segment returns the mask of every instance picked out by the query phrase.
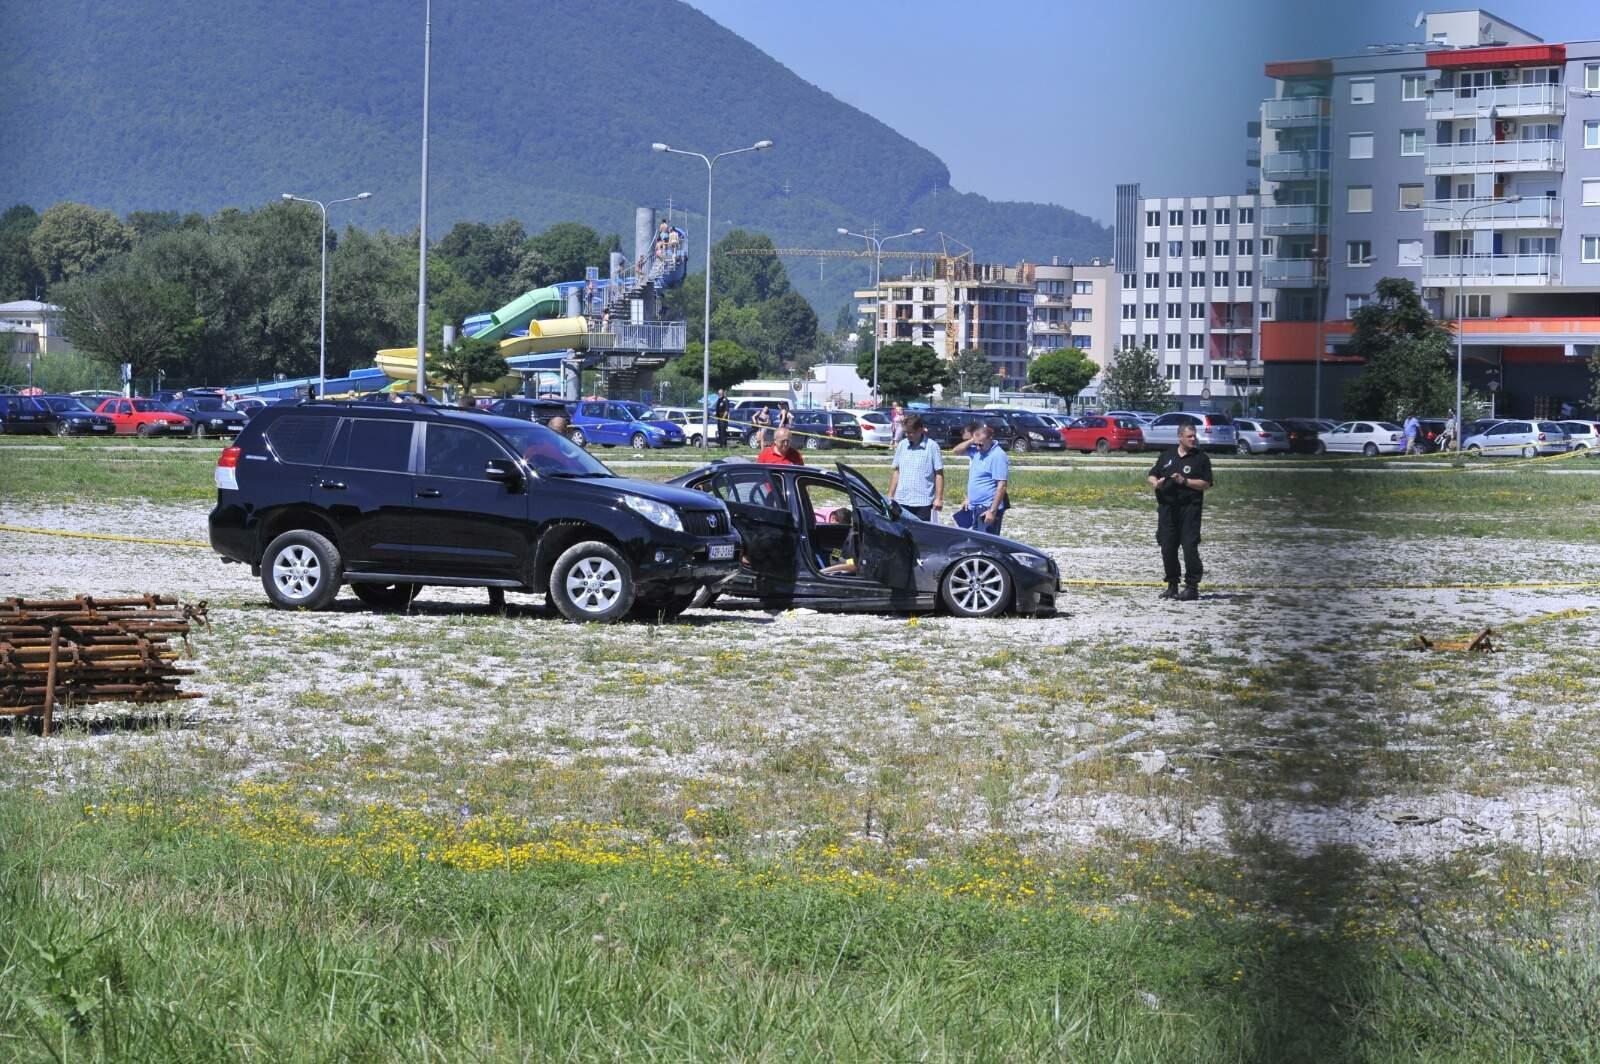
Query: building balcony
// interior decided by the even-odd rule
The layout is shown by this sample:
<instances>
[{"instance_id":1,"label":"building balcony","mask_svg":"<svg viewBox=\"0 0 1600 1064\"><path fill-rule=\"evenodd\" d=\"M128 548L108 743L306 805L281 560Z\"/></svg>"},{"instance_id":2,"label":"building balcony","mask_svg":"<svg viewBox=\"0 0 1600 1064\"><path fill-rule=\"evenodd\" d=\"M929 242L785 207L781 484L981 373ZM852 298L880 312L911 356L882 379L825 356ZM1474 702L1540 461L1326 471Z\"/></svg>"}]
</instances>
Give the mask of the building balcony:
<instances>
[{"instance_id":1,"label":"building balcony","mask_svg":"<svg viewBox=\"0 0 1600 1064\"><path fill-rule=\"evenodd\" d=\"M1272 98L1265 100L1262 107L1262 122L1268 128L1278 129L1310 126L1326 121L1331 113L1329 97Z\"/></svg>"},{"instance_id":2,"label":"building balcony","mask_svg":"<svg viewBox=\"0 0 1600 1064\"><path fill-rule=\"evenodd\" d=\"M1209 320L1209 328L1212 333L1249 333L1253 331L1254 319L1248 315L1241 315L1230 318L1225 317L1221 318L1213 317Z\"/></svg>"},{"instance_id":3,"label":"building balcony","mask_svg":"<svg viewBox=\"0 0 1600 1064\"><path fill-rule=\"evenodd\" d=\"M1514 84L1505 86L1438 88L1429 93L1425 106L1425 115L1428 120L1445 120L1486 116L1493 111L1496 118L1559 115L1565 113L1565 98L1561 86L1552 84Z\"/></svg>"},{"instance_id":4,"label":"building balcony","mask_svg":"<svg viewBox=\"0 0 1600 1064\"><path fill-rule=\"evenodd\" d=\"M1509 172L1542 172L1561 171L1564 167L1564 145L1558 140L1507 140L1449 144L1429 144L1426 149L1425 172L1431 175L1478 172L1504 173Z\"/></svg>"},{"instance_id":5,"label":"building balcony","mask_svg":"<svg viewBox=\"0 0 1600 1064\"><path fill-rule=\"evenodd\" d=\"M1063 294L1036 292L1033 297L1033 305L1038 306L1048 306L1065 307L1070 306L1071 297Z\"/></svg>"},{"instance_id":6,"label":"building balcony","mask_svg":"<svg viewBox=\"0 0 1600 1064\"><path fill-rule=\"evenodd\" d=\"M1270 235L1314 235L1323 231L1328 224L1328 212L1325 205L1271 205L1260 209L1260 217L1263 233Z\"/></svg>"},{"instance_id":7,"label":"building balcony","mask_svg":"<svg viewBox=\"0 0 1600 1064\"><path fill-rule=\"evenodd\" d=\"M1031 325L1031 331L1036 334L1067 334L1070 330L1069 322L1033 321Z\"/></svg>"},{"instance_id":8,"label":"building balcony","mask_svg":"<svg viewBox=\"0 0 1600 1064\"><path fill-rule=\"evenodd\" d=\"M1329 151L1320 149L1301 150L1266 153L1262 161L1262 174L1265 179L1276 182L1313 179L1327 175L1329 167Z\"/></svg>"},{"instance_id":9,"label":"building balcony","mask_svg":"<svg viewBox=\"0 0 1600 1064\"><path fill-rule=\"evenodd\" d=\"M1514 203L1498 202L1494 199L1464 198L1424 201L1424 228L1430 231L1449 231L1465 229L1552 229L1562 227L1561 202L1556 197L1530 196Z\"/></svg>"},{"instance_id":10,"label":"building balcony","mask_svg":"<svg viewBox=\"0 0 1600 1064\"><path fill-rule=\"evenodd\" d=\"M1560 260L1558 255L1546 254L1512 255L1424 256L1422 263L1422 285L1428 287L1487 286L1537 287L1560 283Z\"/></svg>"},{"instance_id":11,"label":"building balcony","mask_svg":"<svg viewBox=\"0 0 1600 1064\"><path fill-rule=\"evenodd\" d=\"M1326 281L1326 260L1321 258L1281 258L1262 261L1261 278L1263 285L1270 288L1310 288L1322 286Z\"/></svg>"}]
</instances>

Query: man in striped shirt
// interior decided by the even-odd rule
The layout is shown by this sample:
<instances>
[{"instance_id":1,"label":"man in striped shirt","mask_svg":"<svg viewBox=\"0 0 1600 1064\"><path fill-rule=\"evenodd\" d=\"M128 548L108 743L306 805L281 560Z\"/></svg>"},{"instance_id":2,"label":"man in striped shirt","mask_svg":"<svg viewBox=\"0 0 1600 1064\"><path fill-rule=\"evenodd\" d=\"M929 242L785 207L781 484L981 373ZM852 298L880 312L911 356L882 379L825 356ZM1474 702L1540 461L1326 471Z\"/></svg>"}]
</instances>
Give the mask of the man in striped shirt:
<instances>
[{"instance_id":1,"label":"man in striped shirt","mask_svg":"<svg viewBox=\"0 0 1600 1064\"><path fill-rule=\"evenodd\" d=\"M918 414L907 414L902 423L904 434L895 448L888 495L899 502L904 510L924 521L937 520L936 515L941 511L944 491L944 477L942 457L938 448L927 435L925 424Z\"/></svg>"}]
</instances>

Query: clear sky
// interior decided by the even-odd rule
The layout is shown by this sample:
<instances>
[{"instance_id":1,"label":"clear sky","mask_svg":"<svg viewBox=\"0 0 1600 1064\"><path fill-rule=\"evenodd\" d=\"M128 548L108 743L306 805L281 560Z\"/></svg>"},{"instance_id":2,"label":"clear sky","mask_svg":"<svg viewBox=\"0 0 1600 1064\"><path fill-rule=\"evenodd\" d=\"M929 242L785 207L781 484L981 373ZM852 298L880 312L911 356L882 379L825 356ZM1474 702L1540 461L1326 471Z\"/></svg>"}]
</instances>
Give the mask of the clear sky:
<instances>
[{"instance_id":1,"label":"clear sky","mask_svg":"<svg viewBox=\"0 0 1600 1064\"><path fill-rule=\"evenodd\" d=\"M1368 44L1421 40L1413 22L1422 0L1213 0L1009 0L687 0L818 87L872 115L940 156L951 170L954 187L996 199L1049 201L1110 222L1116 182L1139 181L1150 195L1240 192L1249 174L1245 164L1245 126L1270 87L1261 70L1267 60L1356 53ZM1584 0L1499 0L1482 7L1550 41L1600 38L1600 5ZM1465 4L1437 3L1427 10L1462 9Z\"/></svg>"}]
</instances>

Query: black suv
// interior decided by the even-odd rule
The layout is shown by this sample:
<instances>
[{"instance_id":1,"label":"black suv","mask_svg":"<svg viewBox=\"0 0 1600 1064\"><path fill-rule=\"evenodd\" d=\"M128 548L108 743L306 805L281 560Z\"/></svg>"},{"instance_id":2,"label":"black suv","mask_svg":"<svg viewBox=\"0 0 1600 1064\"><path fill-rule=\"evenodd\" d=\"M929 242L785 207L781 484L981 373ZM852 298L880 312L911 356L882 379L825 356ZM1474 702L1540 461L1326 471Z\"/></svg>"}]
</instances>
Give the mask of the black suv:
<instances>
[{"instance_id":1,"label":"black suv","mask_svg":"<svg viewBox=\"0 0 1600 1064\"><path fill-rule=\"evenodd\" d=\"M676 617L704 584L718 589L738 572L740 541L723 503L703 493L619 478L585 451L544 427L522 420L414 404L310 401L262 409L220 458L214 474L219 497L209 520L210 545L226 560L250 564L275 607L316 609L329 605L344 582L369 606L403 607L423 585L472 586L548 593L550 602L569 620L610 622L622 617Z\"/></svg>"},{"instance_id":2,"label":"black suv","mask_svg":"<svg viewBox=\"0 0 1600 1064\"><path fill-rule=\"evenodd\" d=\"M535 422L546 426L552 417L561 416L570 419L571 415L566 404L559 400L514 397L499 399L486 408L492 414Z\"/></svg>"}]
</instances>

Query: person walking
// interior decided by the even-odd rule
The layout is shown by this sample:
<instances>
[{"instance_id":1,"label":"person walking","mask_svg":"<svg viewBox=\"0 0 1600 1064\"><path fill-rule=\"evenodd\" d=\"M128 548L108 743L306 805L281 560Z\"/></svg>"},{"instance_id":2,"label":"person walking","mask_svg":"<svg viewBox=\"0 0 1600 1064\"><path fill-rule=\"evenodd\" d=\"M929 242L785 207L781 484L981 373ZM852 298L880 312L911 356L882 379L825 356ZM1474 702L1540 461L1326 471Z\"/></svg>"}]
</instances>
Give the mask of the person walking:
<instances>
[{"instance_id":1,"label":"person walking","mask_svg":"<svg viewBox=\"0 0 1600 1064\"><path fill-rule=\"evenodd\" d=\"M767 446L770 442L768 430L771 424L771 417L766 407L756 407L751 417L751 442L758 448Z\"/></svg>"},{"instance_id":2,"label":"person walking","mask_svg":"<svg viewBox=\"0 0 1600 1064\"><path fill-rule=\"evenodd\" d=\"M1007 489L1009 466L1006 452L994 442L993 430L988 424L979 422L971 439L967 496L961 510L968 515L963 522L958 514L957 523L996 535L1000 534L1004 511L1008 508Z\"/></svg>"},{"instance_id":3,"label":"person walking","mask_svg":"<svg viewBox=\"0 0 1600 1064\"><path fill-rule=\"evenodd\" d=\"M903 420L904 436L895 447L888 493L890 498L900 503L903 509L924 521L936 521L942 509L945 481L943 461L938 447L927 434L925 423L918 414L909 414Z\"/></svg>"},{"instance_id":4,"label":"person walking","mask_svg":"<svg viewBox=\"0 0 1600 1064\"><path fill-rule=\"evenodd\" d=\"M725 388L719 388L713 410L713 415L716 421L718 447L726 447L730 405Z\"/></svg>"},{"instance_id":5,"label":"person walking","mask_svg":"<svg viewBox=\"0 0 1600 1064\"><path fill-rule=\"evenodd\" d=\"M801 453L793 447L791 441L792 436L790 428L779 428L773 431L773 443L760 451L756 461L760 464L784 464L800 466L805 465Z\"/></svg>"},{"instance_id":6,"label":"person walking","mask_svg":"<svg viewBox=\"0 0 1600 1064\"><path fill-rule=\"evenodd\" d=\"M1179 429L1177 446L1163 452L1149 471L1146 480L1155 491L1158 507L1157 542L1161 550L1166 587L1159 598L1192 601L1199 599L1198 587L1204 573L1199 551L1204 495L1214 484L1209 455L1197 448L1195 430L1192 424L1185 424ZM1179 547L1183 549L1183 570L1179 566ZM1185 583L1182 591L1178 586L1181 579Z\"/></svg>"},{"instance_id":7,"label":"person walking","mask_svg":"<svg viewBox=\"0 0 1600 1064\"><path fill-rule=\"evenodd\" d=\"M1404 454L1418 453L1418 440L1420 433L1420 423L1414 411L1405 419L1403 427L1404 441Z\"/></svg>"}]
</instances>

